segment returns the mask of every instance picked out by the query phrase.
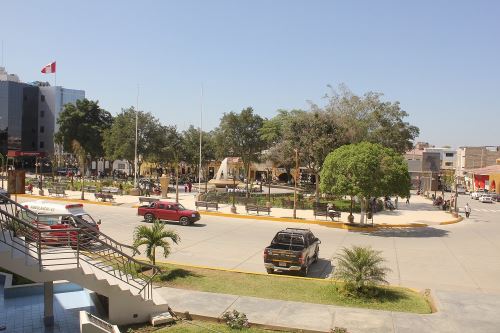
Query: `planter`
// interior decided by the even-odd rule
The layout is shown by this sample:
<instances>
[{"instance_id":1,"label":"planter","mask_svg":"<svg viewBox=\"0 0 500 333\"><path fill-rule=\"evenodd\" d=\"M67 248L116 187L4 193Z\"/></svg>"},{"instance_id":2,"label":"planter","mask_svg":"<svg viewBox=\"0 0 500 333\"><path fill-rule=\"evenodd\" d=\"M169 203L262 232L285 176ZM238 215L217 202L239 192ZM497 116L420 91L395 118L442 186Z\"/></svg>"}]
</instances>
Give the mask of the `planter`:
<instances>
[{"instance_id":1,"label":"planter","mask_svg":"<svg viewBox=\"0 0 500 333\"><path fill-rule=\"evenodd\" d=\"M236 206L231 206L231 212L232 214L236 214L237 212Z\"/></svg>"},{"instance_id":2,"label":"planter","mask_svg":"<svg viewBox=\"0 0 500 333\"><path fill-rule=\"evenodd\" d=\"M354 221L354 216L352 215L348 215L348 221L349 223L353 223Z\"/></svg>"}]
</instances>

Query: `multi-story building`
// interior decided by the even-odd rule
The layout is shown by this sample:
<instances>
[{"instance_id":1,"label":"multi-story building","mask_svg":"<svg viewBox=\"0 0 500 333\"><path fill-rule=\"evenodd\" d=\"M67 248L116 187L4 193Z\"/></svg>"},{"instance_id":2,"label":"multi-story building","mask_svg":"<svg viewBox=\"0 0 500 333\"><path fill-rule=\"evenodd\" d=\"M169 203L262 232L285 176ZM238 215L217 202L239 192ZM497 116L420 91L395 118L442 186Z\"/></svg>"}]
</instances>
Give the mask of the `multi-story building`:
<instances>
[{"instance_id":1,"label":"multi-story building","mask_svg":"<svg viewBox=\"0 0 500 333\"><path fill-rule=\"evenodd\" d=\"M58 130L57 120L59 115L63 110L65 105L70 103L74 104L77 100L85 98L85 91L81 90L68 89L58 86L50 86L47 84L42 84L38 83L39 87L39 92L38 127L38 149L45 152L50 155L56 153L61 154L62 150L54 144L54 135Z\"/></svg>"},{"instance_id":2,"label":"multi-story building","mask_svg":"<svg viewBox=\"0 0 500 333\"><path fill-rule=\"evenodd\" d=\"M473 180L468 172L470 170L481 168L496 164L496 160L500 158L500 146L488 146L470 147L466 146L464 147L459 147L457 151L456 164L456 175L461 183L465 184L469 188L473 188Z\"/></svg>"},{"instance_id":3,"label":"multi-story building","mask_svg":"<svg viewBox=\"0 0 500 333\"><path fill-rule=\"evenodd\" d=\"M47 83L36 82L32 83L22 83L17 75L7 73L4 68L0 66L0 154L14 157L21 156L37 156L53 154L55 150L53 138L57 128L57 119L66 104L75 103L77 99L85 99L85 91L69 89L58 86L52 87Z\"/></svg>"},{"instance_id":4,"label":"multi-story building","mask_svg":"<svg viewBox=\"0 0 500 333\"><path fill-rule=\"evenodd\" d=\"M431 152L440 153L441 166L440 167L441 170L455 170L456 164L456 158L457 150L452 148L444 147L439 148L435 147L430 147L423 150L426 152Z\"/></svg>"}]
</instances>

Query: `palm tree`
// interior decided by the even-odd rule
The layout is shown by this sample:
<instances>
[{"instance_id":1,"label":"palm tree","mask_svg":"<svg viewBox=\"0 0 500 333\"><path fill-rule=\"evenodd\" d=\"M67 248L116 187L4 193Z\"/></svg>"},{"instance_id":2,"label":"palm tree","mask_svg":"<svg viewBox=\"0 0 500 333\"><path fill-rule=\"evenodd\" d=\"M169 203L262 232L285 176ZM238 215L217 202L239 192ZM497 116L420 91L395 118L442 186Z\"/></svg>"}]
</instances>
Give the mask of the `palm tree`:
<instances>
[{"instance_id":1,"label":"palm tree","mask_svg":"<svg viewBox=\"0 0 500 333\"><path fill-rule=\"evenodd\" d=\"M138 247L145 244L146 248L146 255L151 261L154 266L155 264L155 257L156 247L162 247L165 259L169 255L170 251L170 243L165 239L168 238L177 245L180 240L180 237L175 231L171 230L164 230L164 224L162 224L157 219L151 227L142 225L135 228L134 233L134 240L133 247L139 254Z\"/></svg>"},{"instance_id":2,"label":"palm tree","mask_svg":"<svg viewBox=\"0 0 500 333\"><path fill-rule=\"evenodd\" d=\"M334 273L334 278L340 279L345 281L347 289L356 293L363 293L366 289L378 284L385 284L389 283L385 279L387 273L391 271L389 268L382 266L385 259L380 256L381 252L373 250L371 247L364 247L354 246L350 249L345 247L341 250L341 254L336 257L337 261L337 266Z\"/></svg>"}]
</instances>

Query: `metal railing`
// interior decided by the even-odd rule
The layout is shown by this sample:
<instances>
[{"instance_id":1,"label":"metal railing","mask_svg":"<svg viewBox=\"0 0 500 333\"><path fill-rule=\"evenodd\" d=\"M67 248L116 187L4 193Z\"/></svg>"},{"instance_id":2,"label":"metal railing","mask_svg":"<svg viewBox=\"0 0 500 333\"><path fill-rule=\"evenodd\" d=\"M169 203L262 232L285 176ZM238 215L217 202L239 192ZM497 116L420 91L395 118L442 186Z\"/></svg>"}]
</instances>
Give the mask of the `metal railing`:
<instances>
[{"instance_id":1,"label":"metal railing","mask_svg":"<svg viewBox=\"0 0 500 333\"><path fill-rule=\"evenodd\" d=\"M25 255L26 261L31 261L32 265L37 265L40 271L51 269L55 266L60 266L60 269L81 267L84 262L128 284L146 299L152 299L153 280L161 271L159 267L139 261L133 257L136 251L133 247L120 243L99 231L98 226L83 219L72 215L64 214L38 214L0 194L0 242L4 243ZM125 253L125 251L132 251L132 255Z\"/></svg>"}]
</instances>

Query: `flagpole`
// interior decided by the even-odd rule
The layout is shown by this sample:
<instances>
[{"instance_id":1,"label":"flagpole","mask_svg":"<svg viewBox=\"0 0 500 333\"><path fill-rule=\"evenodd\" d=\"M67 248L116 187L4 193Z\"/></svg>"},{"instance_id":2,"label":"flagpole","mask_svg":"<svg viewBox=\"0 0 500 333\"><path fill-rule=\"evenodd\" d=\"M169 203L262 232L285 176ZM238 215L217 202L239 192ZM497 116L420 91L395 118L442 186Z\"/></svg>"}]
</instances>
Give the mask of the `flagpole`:
<instances>
[{"instance_id":1,"label":"flagpole","mask_svg":"<svg viewBox=\"0 0 500 333\"><path fill-rule=\"evenodd\" d=\"M201 193L201 189L202 163L202 130L203 110L203 83L201 86L201 96L200 115L200 124L199 143L199 178L198 191L199 195Z\"/></svg>"},{"instance_id":2,"label":"flagpole","mask_svg":"<svg viewBox=\"0 0 500 333\"><path fill-rule=\"evenodd\" d=\"M139 83L137 86L136 112L135 113L135 140L134 169L134 184L135 188L138 188L137 179L137 173L138 161L137 157L138 137L138 127L139 97Z\"/></svg>"}]
</instances>

